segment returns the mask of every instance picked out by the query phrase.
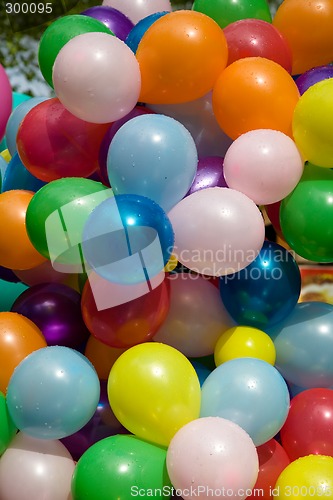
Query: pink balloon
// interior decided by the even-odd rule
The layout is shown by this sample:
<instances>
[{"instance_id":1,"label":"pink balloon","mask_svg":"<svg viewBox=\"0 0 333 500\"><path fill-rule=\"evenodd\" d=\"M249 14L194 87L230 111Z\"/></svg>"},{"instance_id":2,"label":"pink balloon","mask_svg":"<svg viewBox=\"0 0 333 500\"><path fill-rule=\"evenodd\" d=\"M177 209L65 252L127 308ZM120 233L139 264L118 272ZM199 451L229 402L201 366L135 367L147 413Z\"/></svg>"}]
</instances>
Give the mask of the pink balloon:
<instances>
[{"instance_id":1,"label":"pink balloon","mask_svg":"<svg viewBox=\"0 0 333 500\"><path fill-rule=\"evenodd\" d=\"M263 218L255 203L242 193L232 189L215 187L203 189L192 194L180 201L168 214L175 233L175 245L174 252L179 262L194 271L210 276L221 276L237 272L249 265L257 256L262 247L265 236L265 227Z\"/></svg>"},{"instance_id":2,"label":"pink balloon","mask_svg":"<svg viewBox=\"0 0 333 500\"><path fill-rule=\"evenodd\" d=\"M124 14L135 24L143 18L155 13L160 12L166 11L170 12L172 9L171 5L170 0L104 0L102 5L112 7L120 11Z\"/></svg>"},{"instance_id":3,"label":"pink balloon","mask_svg":"<svg viewBox=\"0 0 333 500\"><path fill-rule=\"evenodd\" d=\"M12 92L9 80L7 75L2 65L0 63L0 142L4 136L7 122L11 113L12 109Z\"/></svg>"},{"instance_id":4,"label":"pink balloon","mask_svg":"<svg viewBox=\"0 0 333 500\"><path fill-rule=\"evenodd\" d=\"M170 479L175 489L190 499L198 498L205 499L213 497L228 498L243 500L250 494L258 475L259 466L258 455L254 443L246 432L238 425L228 420L218 417L206 417L192 421L181 428L172 439L167 452L167 468Z\"/></svg>"},{"instance_id":5,"label":"pink balloon","mask_svg":"<svg viewBox=\"0 0 333 500\"><path fill-rule=\"evenodd\" d=\"M53 69L53 84L57 96L67 110L82 120L94 123L110 123L123 117L135 107L139 96L141 85L141 78L139 65L133 53L126 44L113 35L95 32L79 35L70 40L60 51L55 61Z\"/></svg>"},{"instance_id":6,"label":"pink balloon","mask_svg":"<svg viewBox=\"0 0 333 500\"><path fill-rule=\"evenodd\" d=\"M283 199L296 187L303 173L303 160L297 146L291 138L279 131L266 129L248 131L233 142L226 153L224 161L224 175L228 186L243 193L253 200L258 205L272 204Z\"/></svg>"}]
</instances>

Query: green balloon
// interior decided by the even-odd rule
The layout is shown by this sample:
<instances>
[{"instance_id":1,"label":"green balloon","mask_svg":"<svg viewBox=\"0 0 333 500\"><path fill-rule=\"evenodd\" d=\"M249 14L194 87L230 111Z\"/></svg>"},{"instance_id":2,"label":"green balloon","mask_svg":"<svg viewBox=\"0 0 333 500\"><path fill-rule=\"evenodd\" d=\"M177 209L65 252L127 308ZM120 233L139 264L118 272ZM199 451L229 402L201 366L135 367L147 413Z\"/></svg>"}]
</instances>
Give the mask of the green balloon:
<instances>
[{"instance_id":1,"label":"green balloon","mask_svg":"<svg viewBox=\"0 0 333 500\"><path fill-rule=\"evenodd\" d=\"M282 201L280 209L280 220L282 232L286 241L295 252L304 258L317 262L325 263L333 262L333 171L329 169L318 167L309 163L305 167L303 175L300 181L292 193Z\"/></svg>"},{"instance_id":2,"label":"green balloon","mask_svg":"<svg viewBox=\"0 0 333 500\"><path fill-rule=\"evenodd\" d=\"M221 28L225 28L228 25L239 20L251 18L259 19L271 23L272 19L268 2L265 0L194 0L193 6L193 10L203 13L212 18Z\"/></svg>"},{"instance_id":3,"label":"green balloon","mask_svg":"<svg viewBox=\"0 0 333 500\"><path fill-rule=\"evenodd\" d=\"M0 312L8 312L11 308L15 301L23 292L29 288L29 287L24 284L20 282L15 283L13 282L8 282L4 280L0 279Z\"/></svg>"},{"instance_id":4,"label":"green balloon","mask_svg":"<svg viewBox=\"0 0 333 500\"><path fill-rule=\"evenodd\" d=\"M46 29L41 38L39 46L38 58L40 69L45 79L53 89L52 72L54 63L58 54L64 45L74 37L85 33L94 32L100 32L114 35L110 29L101 22L91 17L83 15L68 15L59 18L55 21Z\"/></svg>"},{"instance_id":5,"label":"green balloon","mask_svg":"<svg viewBox=\"0 0 333 500\"><path fill-rule=\"evenodd\" d=\"M26 213L26 227L29 238L34 246L40 253L53 262L53 267L60 272L67 272L80 273L85 271L84 261L81 248L83 228L92 210L102 202L114 194L112 190L99 182L83 178L63 178L48 183L39 190L32 198ZM72 266L63 270L63 264Z\"/></svg>"},{"instance_id":6,"label":"green balloon","mask_svg":"<svg viewBox=\"0 0 333 500\"><path fill-rule=\"evenodd\" d=\"M168 498L172 490L166 467L166 449L142 440L134 436L128 435L117 435L101 440L88 449L79 460L75 469L72 481L72 492L73 500L129 500L135 497L149 499L159 497ZM161 490L162 494L158 494Z\"/></svg>"},{"instance_id":7,"label":"green balloon","mask_svg":"<svg viewBox=\"0 0 333 500\"><path fill-rule=\"evenodd\" d=\"M6 398L2 392L0 392L0 457L4 453L13 437L16 435L17 429L12 421L7 408Z\"/></svg>"}]
</instances>

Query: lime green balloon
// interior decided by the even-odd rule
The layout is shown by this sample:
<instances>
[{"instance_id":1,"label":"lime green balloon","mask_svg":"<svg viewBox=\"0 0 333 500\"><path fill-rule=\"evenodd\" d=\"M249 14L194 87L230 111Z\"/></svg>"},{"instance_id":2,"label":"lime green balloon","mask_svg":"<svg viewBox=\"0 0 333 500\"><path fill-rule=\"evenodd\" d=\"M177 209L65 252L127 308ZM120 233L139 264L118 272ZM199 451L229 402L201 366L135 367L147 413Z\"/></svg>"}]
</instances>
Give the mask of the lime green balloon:
<instances>
[{"instance_id":1,"label":"lime green balloon","mask_svg":"<svg viewBox=\"0 0 333 500\"><path fill-rule=\"evenodd\" d=\"M113 194L111 189L98 182L83 178L63 178L48 183L39 190L32 198L26 213L26 227L29 238L36 249L44 256L52 261L55 269L61 272L85 272L81 248L83 229L88 217L94 208ZM64 270L60 267L64 264L72 266Z\"/></svg>"},{"instance_id":2,"label":"lime green balloon","mask_svg":"<svg viewBox=\"0 0 333 500\"><path fill-rule=\"evenodd\" d=\"M4 453L8 446L10 442L16 433L17 429L12 421L7 408L6 398L2 392L0 392L0 457Z\"/></svg>"},{"instance_id":3,"label":"lime green balloon","mask_svg":"<svg viewBox=\"0 0 333 500\"><path fill-rule=\"evenodd\" d=\"M89 32L98 32L113 34L109 28L101 22L91 17L83 15L67 15L56 20L46 29L41 38L39 46L38 58L40 69L45 79L51 87L53 87L52 76L53 65L58 54L64 45L74 37Z\"/></svg>"},{"instance_id":4,"label":"lime green balloon","mask_svg":"<svg viewBox=\"0 0 333 500\"><path fill-rule=\"evenodd\" d=\"M325 169L310 164L306 164L303 175L299 183L291 194L282 201L280 209L280 220L282 232L286 241L295 252L306 259L322 263L333 262L333 171Z\"/></svg>"},{"instance_id":5,"label":"lime green balloon","mask_svg":"<svg viewBox=\"0 0 333 500\"><path fill-rule=\"evenodd\" d=\"M128 435L116 435L99 441L87 450L78 461L72 480L72 492L73 500L128 500L135 497L146 499L160 497L167 498L172 489L166 468L166 449L142 440L134 436ZM155 490L164 491L165 495L154 495Z\"/></svg>"},{"instance_id":6,"label":"lime green balloon","mask_svg":"<svg viewBox=\"0 0 333 500\"><path fill-rule=\"evenodd\" d=\"M225 28L228 25L239 20L250 18L259 19L271 23L272 19L268 3L266 0L194 0L193 6L193 10L204 13L213 19L221 28Z\"/></svg>"}]
</instances>

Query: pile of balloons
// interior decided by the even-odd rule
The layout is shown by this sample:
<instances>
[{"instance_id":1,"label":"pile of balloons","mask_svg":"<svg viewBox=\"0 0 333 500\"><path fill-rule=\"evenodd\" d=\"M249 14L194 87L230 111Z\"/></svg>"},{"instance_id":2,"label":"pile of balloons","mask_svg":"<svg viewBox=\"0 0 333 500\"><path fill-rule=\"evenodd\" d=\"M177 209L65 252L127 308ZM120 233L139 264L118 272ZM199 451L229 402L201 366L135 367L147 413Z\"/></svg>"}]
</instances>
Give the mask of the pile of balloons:
<instances>
[{"instance_id":1,"label":"pile of balloons","mask_svg":"<svg viewBox=\"0 0 333 500\"><path fill-rule=\"evenodd\" d=\"M272 20L267 0L194 0L192 10L173 10L169 0L108 0L77 15L68 14L50 23L41 37L37 56L44 79L54 90L56 98L31 97L13 92L4 68L0 65L0 442L0 500L129 500L133 497L231 498L333 498L333 305L320 302L299 303L301 276L294 254L322 264L333 262L333 62L332 0L284 0ZM286 247L265 239L263 207Z\"/></svg>"}]
</instances>

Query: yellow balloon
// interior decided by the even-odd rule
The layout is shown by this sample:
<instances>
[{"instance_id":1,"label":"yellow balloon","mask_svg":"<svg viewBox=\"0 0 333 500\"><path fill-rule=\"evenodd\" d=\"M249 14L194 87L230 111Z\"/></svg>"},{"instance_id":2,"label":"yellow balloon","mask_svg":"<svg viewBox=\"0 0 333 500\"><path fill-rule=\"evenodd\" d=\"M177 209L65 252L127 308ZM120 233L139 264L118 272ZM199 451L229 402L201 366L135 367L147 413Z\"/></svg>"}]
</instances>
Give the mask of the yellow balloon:
<instances>
[{"instance_id":1,"label":"yellow balloon","mask_svg":"<svg viewBox=\"0 0 333 500\"><path fill-rule=\"evenodd\" d=\"M165 272L169 272L173 271L176 267L178 263L177 257L173 254L172 253L169 259L169 260L165 266L164 269Z\"/></svg>"},{"instance_id":2,"label":"yellow balloon","mask_svg":"<svg viewBox=\"0 0 333 500\"><path fill-rule=\"evenodd\" d=\"M320 167L333 168L333 79L326 79L310 87L300 98L295 108L293 119L293 135L297 146L305 159Z\"/></svg>"},{"instance_id":3,"label":"yellow balloon","mask_svg":"<svg viewBox=\"0 0 333 500\"><path fill-rule=\"evenodd\" d=\"M6 149L1 152L0 151L0 155L4 158L7 163L9 163L11 159L11 156L8 149Z\"/></svg>"},{"instance_id":4,"label":"yellow balloon","mask_svg":"<svg viewBox=\"0 0 333 500\"><path fill-rule=\"evenodd\" d=\"M196 373L192 365L185 356L173 347L155 342L147 342L133 347L124 352L115 362L111 370L108 380L108 394L110 405L117 419L131 432L141 438L163 446L168 446L171 440L178 430L189 422L199 418L201 398L200 384Z\"/></svg>"},{"instance_id":5,"label":"yellow balloon","mask_svg":"<svg viewBox=\"0 0 333 500\"><path fill-rule=\"evenodd\" d=\"M294 500L329 499L333 499L333 458L328 456L316 455L309 455L300 458L290 463L279 476L274 489L271 493L274 497L283 500Z\"/></svg>"},{"instance_id":6,"label":"yellow balloon","mask_svg":"<svg viewBox=\"0 0 333 500\"><path fill-rule=\"evenodd\" d=\"M276 357L276 352L274 344L271 338L266 333L259 329L247 326L236 326L225 331L220 337L215 346L214 356L216 367L229 360L242 357L251 357L263 360L272 365L274 365Z\"/></svg>"}]
</instances>

